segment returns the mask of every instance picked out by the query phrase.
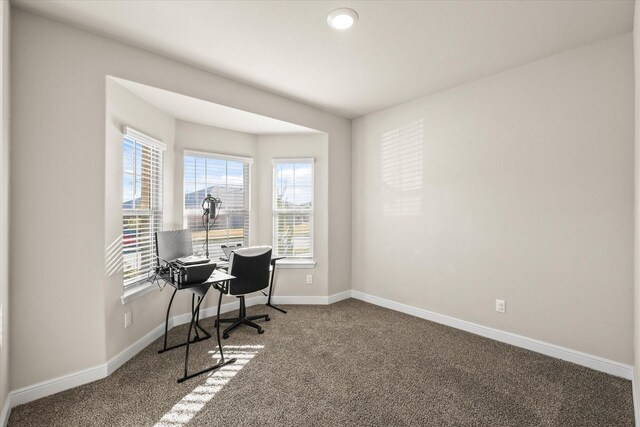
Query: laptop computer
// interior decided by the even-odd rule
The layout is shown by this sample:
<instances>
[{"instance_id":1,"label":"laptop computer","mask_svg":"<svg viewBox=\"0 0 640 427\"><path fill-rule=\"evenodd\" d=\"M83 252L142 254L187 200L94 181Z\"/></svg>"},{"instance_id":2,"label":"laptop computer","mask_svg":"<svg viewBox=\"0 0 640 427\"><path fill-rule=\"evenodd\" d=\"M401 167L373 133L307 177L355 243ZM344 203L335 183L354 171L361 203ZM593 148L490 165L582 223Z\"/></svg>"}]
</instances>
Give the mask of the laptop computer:
<instances>
[{"instance_id":1,"label":"laptop computer","mask_svg":"<svg viewBox=\"0 0 640 427\"><path fill-rule=\"evenodd\" d=\"M204 282L209 279L212 274L218 265L214 262L209 262L205 264L199 264L184 266L181 272L184 271L184 275L182 277L181 285L184 286L184 285L199 284Z\"/></svg>"}]
</instances>

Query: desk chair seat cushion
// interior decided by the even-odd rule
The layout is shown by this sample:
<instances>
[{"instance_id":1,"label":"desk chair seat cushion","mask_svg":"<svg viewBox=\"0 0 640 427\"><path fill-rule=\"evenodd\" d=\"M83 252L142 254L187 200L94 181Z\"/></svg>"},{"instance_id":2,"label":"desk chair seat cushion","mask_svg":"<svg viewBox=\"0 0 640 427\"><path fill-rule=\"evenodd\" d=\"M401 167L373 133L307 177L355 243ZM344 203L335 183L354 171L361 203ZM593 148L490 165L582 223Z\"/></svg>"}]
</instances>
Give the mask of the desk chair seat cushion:
<instances>
[{"instance_id":1,"label":"desk chair seat cushion","mask_svg":"<svg viewBox=\"0 0 640 427\"><path fill-rule=\"evenodd\" d=\"M232 280L229 289L229 294L238 296L262 290L268 287L269 283L269 271L272 248L269 246L255 246L235 250L231 253L229 261L229 273L237 278Z\"/></svg>"}]
</instances>

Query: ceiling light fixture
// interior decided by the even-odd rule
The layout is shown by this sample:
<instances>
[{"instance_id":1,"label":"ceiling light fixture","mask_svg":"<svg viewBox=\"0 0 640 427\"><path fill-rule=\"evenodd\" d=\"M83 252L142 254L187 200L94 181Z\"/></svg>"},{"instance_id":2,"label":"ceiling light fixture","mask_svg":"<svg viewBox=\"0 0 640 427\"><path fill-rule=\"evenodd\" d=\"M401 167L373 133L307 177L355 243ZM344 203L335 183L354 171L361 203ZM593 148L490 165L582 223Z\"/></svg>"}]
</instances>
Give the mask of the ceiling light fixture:
<instances>
[{"instance_id":1,"label":"ceiling light fixture","mask_svg":"<svg viewBox=\"0 0 640 427\"><path fill-rule=\"evenodd\" d=\"M354 10L347 8L342 8L332 11L328 16L327 21L329 26L335 29L340 30L344 30L349 28L358 21L358 14Z\"/></svg>"}]
</instances>

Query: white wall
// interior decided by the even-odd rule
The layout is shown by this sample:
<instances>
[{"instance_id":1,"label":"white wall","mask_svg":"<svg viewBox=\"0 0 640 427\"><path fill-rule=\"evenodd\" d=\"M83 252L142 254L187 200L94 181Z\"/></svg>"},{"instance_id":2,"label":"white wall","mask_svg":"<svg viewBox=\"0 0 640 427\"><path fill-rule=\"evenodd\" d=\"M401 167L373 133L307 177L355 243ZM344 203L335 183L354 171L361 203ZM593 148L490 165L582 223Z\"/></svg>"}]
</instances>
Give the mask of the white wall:
<instances>
[{"instance_id":1,"label":"white wall","mask_svg":"<svg viewBox=\"0 0 640 427\"><path fill-rule=\"evenodd\" d=\"M328 172L327 135L322 134L294 135L266 135L258 136L258 157L259 161L258 178L260 185L258 209L262 214L258 218L259 244L273 245L272 207L273 159L282 158L314 158L314 255L315 267L311 269L295 269L284 266L276 268L273 296L326 296L334 294L329 287L328 210ZM305 277L309 274L313 274L313 285L307 285Z\"/></svg>"},{"instance_id":2,"label":"white wall","mask_svg":"<svg viewBox=\"0 0 640 427\"><path fill-rule=\"evenodd\" d=\"M635 107L635 200L634 212L635 214L634 259L634 344L635 388L639 384L640 378L640 171L637 169L640 164L640 1L635 0L633 37L634 59ZM634 395L636 408L640 408L640 395ZM638 421L640 414L636 413L636 420Z\"/></svg>"},{"instance_id":3,"label":"white wall","mask_svg":"<svg viewBox=\"0 0 640 427\"><path fill-rule=\"evenodd\" d=\"M122 229L122 172L123 156L122 143L124 126L129 126L161 141L167 145L163 158L164 170L163 183L164 229L172 229L179 228L181 218L172 215L174 202L175 134L175 119L160 111L119 84L113 78L106 78L106 104L105 173L104 207L105 229L104 240L110 254L121 249ZM170 288L162 292L157 291L123 305L120 298L123 292L123 269L113 270L111 264L105 265L106 274L104 288L106 356L108 360L164 322L166 309L171 293ZM190 308L188 295L176 295L172 313L177 314L188 312ZM133 323L130 328L124 329L124 316L126 311L131 311ZM119 253L108 258L119 260Z\"/></svg>"},{"instance_id":4,"label":"white wall","mask_svg":"<svg viewBox=\"0 0 640 427\"><path fill-rule=\"evenodd\" d=\"M356 119L353 125L353 289L402 303L629 364L633 363L633 71L631 34L567 52L475 82ZM506 299L507 314L495 312L495 298Z\"/></svg>"},{"instance_id":5,"label":"white wall","mask_svg":"<svg viewBox=\"0 0 640 427\"><path fill-rule=\"evenodd\" d=\"M2 326L3 344L0 350L0 414L7 398L10 386L9 349L10 342L9 329L9 216L9 159L10 155L9 120L9 113L10 109L9 98L9 33L10 11L8 1L3 1L0 7L0 26L1 44L0 55L1 59L0 74L0 207L0 304L3 308L2 318L0 322Z\"/></svg>"},{"instance_id":6,"label":"white wall","mask_svg":"<svg viewBox=\"0 0 640 427\"><path fill-rule=\"evenodd\" d=\"M97 63L86 57L81 61L73 58L82 48L80 43L62 33L58 43L58 34L31 32L25 14L12 8L11 60L12 111L11 124L12 140L11 161L11 203L12 231L10 247L11 306L20 308L11 311L11 335L21 338L13 341L11 348L12 389L13 389L105 362L104 287L104 207L105 73L95 75ZM48 206L45 212L33 208L34 204ZM88 99L93 99L96 105L88 105Z\"/></svg>"},{"instance_id":7,"label":"white wall","mask_svg":"<svg viewBox=\"0 0 640 427\"><path fill-rule=\"evenodd\" d=\"M12 282L11 305L20 309L11 311L11 336L24 337L11 345L12 371L11 388L15 389L106 363L109 356L125 349L140 332L114 331L124 327L104 273L104 255L109 242L105 238L105 185L106 167L105 158L106 76L114 76L319 130L328 133L329 181L328 214L330 246L338 248L329 260L329 282L332 289L348 289L350 274L350 201L351 122L300 103L235 82L136 48L113 41L16 9L12 9L12 161L11 179L12 201L11 278ZM33 277L34 241L38 243L38 277ZM107 349L106 338L114 336L124 339ZM38 206L49 206L45 215L33 207L36 197ZM139 319L134 312L134 326Z\"/></svg>"}]
</instances>

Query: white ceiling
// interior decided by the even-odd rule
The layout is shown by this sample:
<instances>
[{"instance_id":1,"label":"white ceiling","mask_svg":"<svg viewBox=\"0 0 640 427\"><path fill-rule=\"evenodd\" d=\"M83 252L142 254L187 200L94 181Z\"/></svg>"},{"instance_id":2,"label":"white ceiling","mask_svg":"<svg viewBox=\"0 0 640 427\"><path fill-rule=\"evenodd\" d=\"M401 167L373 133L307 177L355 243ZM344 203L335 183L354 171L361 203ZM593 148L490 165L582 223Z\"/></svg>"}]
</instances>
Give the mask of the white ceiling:
<instances>
[{"instance_id":1,"label":"white ceiling","mask_svg":"<svg viewBox=\"0 0 640 427\"><path fill-rule=\"evenodd\" d=\"M319 133L319 131L260 115L217 104L161 89L118 78L111 77L118 83L136 95L153 105L160 110L173 117L181 120L252 134L296 134Z\"/></svg>"},{"instance_id":2,"label":"white ceiling","mask_svg":"<svg viewBox=\"0 0 640 427\"><path fill-rule=\"evenodd\" d=\"M161 1L69 1L12 0L18 7L87 29L315 106L349 118L355 117L471 81L566 50L624 33L632 30L634 2L610 0L502 1ZM326 22L327 13L338 7L351 7L359 13L359 22L350 30L342 32L329 28Z\"/></svg>"}]
</instances>

